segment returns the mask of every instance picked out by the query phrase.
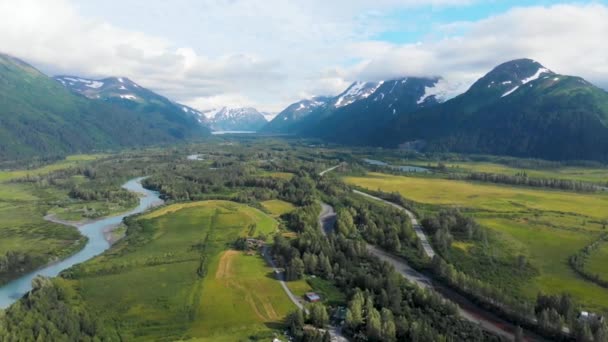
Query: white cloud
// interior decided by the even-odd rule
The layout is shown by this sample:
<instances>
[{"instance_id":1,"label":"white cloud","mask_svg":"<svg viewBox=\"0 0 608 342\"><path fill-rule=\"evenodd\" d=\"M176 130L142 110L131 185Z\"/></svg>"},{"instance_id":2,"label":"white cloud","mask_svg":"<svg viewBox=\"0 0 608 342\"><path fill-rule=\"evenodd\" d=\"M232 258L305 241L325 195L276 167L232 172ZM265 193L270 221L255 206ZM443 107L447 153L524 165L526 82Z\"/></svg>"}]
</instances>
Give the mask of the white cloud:
<instances>
[{"instance_id":1,"label":"white cloud","mask_svg":"<svg viewBox=\"0 0 608 342\"><path fill-rule=\"evenodd\" d=\"M428 7L461 6L471 4L474 0L336 0L285 1L281 0L177 0L169 2L158 0L107 0L103 2L78 2L74 0L0 0L0 49L33 63L49 73L68 73L94 77L125 76L168 97L202 109L224 105L252 106L275 112L301 97L340 93L351 81L382 79L404 76L445 76L454 84L465 86L497 64L512 58L532 57L556 72L580 75L600 85L608 85L608 48L604 42L608 32L608 7L598 4L519 8L475 22L440 23L421 43L399 45L372 39L378 34L390 29L395 19L386 19L393 11L410 7Z\"/></svg>"},{"instance_id":2,"label":"white cloud","mask_svg":"<svg viewBox=\"0 0 608 342\"><path fill-rule=\"evenodd\" d=\"M556 5L549 7L537 7L515 8L503 14L491 17L475 22L461 22L450 25L443 25L437 29L446 33L454 29L465 32L455 36L448 36L436 41L430 41L413 44L398 45L373 42L354 43L350 50L364 61L349 70L344 76L349 79L381 79L393 77L397 75L426 76L442 75L452 81L464 85L463 89L498 64L513 59L525 57L535 59L558 73L581 76L602 87L608 87L608 47L605 43L608 32L608 7L598 4L586 5ZM380 49L369 49L375 44L379 44Z\"/></svg>"}]
</instances>

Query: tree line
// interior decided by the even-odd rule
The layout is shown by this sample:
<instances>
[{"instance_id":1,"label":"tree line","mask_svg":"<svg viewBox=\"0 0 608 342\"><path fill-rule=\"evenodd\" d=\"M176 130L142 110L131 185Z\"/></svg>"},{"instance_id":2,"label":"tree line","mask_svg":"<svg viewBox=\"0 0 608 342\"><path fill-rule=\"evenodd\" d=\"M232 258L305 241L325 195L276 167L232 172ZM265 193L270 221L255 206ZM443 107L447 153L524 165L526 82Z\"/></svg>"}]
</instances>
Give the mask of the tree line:
<instances>
[{"instance_id":1,"label":"tree line","mask_svg":"<svg viewBox=\"0 0 608 342\"><path fill-rule=\"evenodd\" d=\"M525 171L523 171L513 175L477 172L468 174L464 176L456 174L450 174L449 178L452 179L488 182L500 184L505 184L519 186L539 187L580 192L595 192L601 190L600 186L590 183L574 180L547 178L530 178Z\"/></svg>"},{"instance_id":2,"label":"tree line","mask_svg":"<svg viewBox=\"0 0 608 342\"><path fill-rule=\"evenodd\" d=\"M575 254L569 257L568 261L570 266L580 275L586 279L593 282L602 287L608 288L608 279L601 278L599 274L592 273L585 268L585 265L592 253L595 251L608 241L608 233L602 233L598 239L592 243L590 245L586 246Z\"/></svg>"},{"instance_id":3,"label":"tree line","mask_svg":"<svg viewBox=\"0 0 608 342\"><path fill-rule=\"evenodd\" d=\"M343 184L336 184L331 179L318 179L318 188L325 194L336 194L323 199L337 206L338 216L334 233L325 236L316 222L304 226L297 239L289 240L278 234L275 238L272 253L278 265L285 268L289 279L298 279L305 275L313 275L329 281L346 293L349 300L343 331L355 341L394 341L401 340L424 341L461 340L499 340L496 336L484 332L478 327L459 318L455 306L444 301L438 294L418 288L407 281L388 264L369 254L361 237L364 233L374 237L385 236L384 244L393 244L394 240L401 241L399 233L405 230L403 250L415 240L405 218L396 210L382 209L377 213L368 207L369 203L357 200ZM291 330L298 341L306 340L299 324L294 324Z\"/></svg>"}]
</instances>

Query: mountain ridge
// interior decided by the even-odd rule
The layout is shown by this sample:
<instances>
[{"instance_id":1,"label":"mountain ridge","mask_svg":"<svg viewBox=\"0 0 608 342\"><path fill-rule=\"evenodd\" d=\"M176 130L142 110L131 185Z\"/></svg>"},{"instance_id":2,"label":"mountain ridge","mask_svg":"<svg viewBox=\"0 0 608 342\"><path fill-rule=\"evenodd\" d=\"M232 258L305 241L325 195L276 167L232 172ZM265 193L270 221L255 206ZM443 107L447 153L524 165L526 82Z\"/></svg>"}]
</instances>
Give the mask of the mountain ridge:
<instances>
[{"instance_id":1,"label":"mountain ridge","mask_svg":"<svg viewBox=\"0 0 608 342\"><path fill-rule=\"evenodd\" d=\"M202 111L201 114L205 119L207 121L210 128L215 131L258 131L268 123L264 114L252 107L232 107L224 106L217 109Z\"/></svg>"},{"instance_id":2,"label":"mountain ridge","mask_svg":"<svg viewBox=\"0 0 608 342\"><path fill-rule=\"evenodd\" d=\"M111 104L92 100L76 95L54 80L21 59L5 54L0 54L0 159L22 159L40 155L57 156L72 153L129 146L138 146L183 141L187 139L205 136L209 131L191 126L193 118L169 118L157 112L139 112Z\"/></svg>"},{"instance_id":3,"label":"mountain ridge","mask_svg":"<svg viewBox=\"0 0 608 342\"><path fill-rule=\"evenodd\" d=\"M409 116L401 116L391 121L382 134L376 134L373 141L377 145L390 147L407 146L415 142L424 142L426 151L496 154L557 160L586 159L608 161L608 93L579 77L556 74L532 59L518 59L501 64L489 72L472 85L466 92L436 107L421 110Z\"/></svg>"}]
</instances>

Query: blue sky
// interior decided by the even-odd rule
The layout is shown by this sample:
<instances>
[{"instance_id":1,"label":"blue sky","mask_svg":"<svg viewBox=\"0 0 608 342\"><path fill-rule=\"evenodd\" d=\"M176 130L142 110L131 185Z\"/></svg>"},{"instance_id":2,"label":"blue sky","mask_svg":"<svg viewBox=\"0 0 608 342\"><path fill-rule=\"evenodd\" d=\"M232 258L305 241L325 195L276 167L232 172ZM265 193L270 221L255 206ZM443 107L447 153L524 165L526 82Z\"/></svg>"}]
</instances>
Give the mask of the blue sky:
<instances>
[{"instance_id":1,"label":"blue sky","mask_svg":"<svg viewBox=\"0 0 608 342\"><path fill-rule=\"evenodd\" d=\"M558 1L548 1L534 0L526 1L491 0L475 2L465 6L424 6L420 8L414 8L398 9L387 15L387 20L394 21L395 29L389 29L374 36L373 38L398 44L411 43L428 39L443 32L437 33L436 29L442 25L463 22L472 22L480 20L503 13L514 7L539 6L546 6L561 3Z\"/></svg>"},{"instance_id":2,"label":"blue sky","mask_svg":"<svg viewBox=\"0 0 608 342\"><path fill-rule=\"evenodd\" d=\"M262 110L277 112L292 102L305 97L338 94L354 81L380 80L406 76L442 76L454 94L464 91L474 81L495 66L510 59L525 57L533 58L557 72L582 76L600 86L608 88L608 48L604 42L608 32L608 8L605 1L405 0L131 0L80 1L76 0L21 0L0 2L0 45L4 51L25 59L49 74L73 74L88 77L124 76L173 99L201 109L223 106L255 106Z\"/></svg>"}]
</instances>

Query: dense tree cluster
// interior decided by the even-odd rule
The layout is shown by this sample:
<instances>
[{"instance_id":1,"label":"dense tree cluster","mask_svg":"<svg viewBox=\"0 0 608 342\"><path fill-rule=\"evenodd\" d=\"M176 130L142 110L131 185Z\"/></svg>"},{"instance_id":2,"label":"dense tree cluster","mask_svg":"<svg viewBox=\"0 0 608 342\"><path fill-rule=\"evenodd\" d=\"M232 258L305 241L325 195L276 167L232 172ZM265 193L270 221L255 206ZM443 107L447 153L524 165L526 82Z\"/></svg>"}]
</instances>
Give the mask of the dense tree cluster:
<instances>
[{"instance_id":1,"label":"dense tree cluster","mask_svg":"<svg viewBox=\"0 0 608 342\"><path fill-rule=\"evenodd\" d=\"M353 236L364 233L373 222L384 235L384 227L394 227L395 236L386 240L400 241L399 232L404 231L403 236L407 236L406 243L414 240L406 218L397 211L383 207L385 211L376 212L372 210L368 201L358 200L349 192L347 196L326 199L336 204L339 215L334 233L327 236L323 234L317 224L305 226L296 240L288 240L279 235L275 239L272 252L277 264L286 269L288 279L297 279L305 274L310 274L330 281L350 297L345 330L355 341L392 341L401 340L424 341L459 340L490 340L495 338L486 334L477 327L457 317L455 306L447 303L436 293L419 289L408 282L389 265L368 254L365 243ZM333 187L333 193L341 193L339 184L327 184L331 181L324 180L318 185L324 188Z\"/></svg>"},{"instance_id":2,"label":"dense tree cluster","mask_svg":"<svg viewBox=\"0 0 608 342\"><path fill-rule=\"evenodd\" d=\"M38 277L32 281L33 290L24 298L8 308L4 313L4 317L0 316L0 340L8 342L31 341L105 341L120 340L111 329L109 330L83 307L81 299L68 286L63 284L61 279L50 279Z\"/></svg>"},{"instance_id":3,"label":"dense tree cluster","mask_svg":"<svg viewBox=\"0 0 608 342\"><path fill-rule=\"evenodd\" d=\"M470 240L482 241L487 239L485 231L470 217L464 215L456 208L441 209L436 216L424 218L421 222L425 229L433 238L433 242L440 252L446 253L451 246L452 240L472 241Z\"/></svg>"},{"instance_id":4,"label":"dense tree cluster","mask_svg":"<svg viewBox=\"0 0 608 342\"><path fill-rule=\"evenodd\" d=\"M288 272L297 272L292 278L308 272L316 276L332 281L337 287L350 294L352 304L347 312L349 328L345 330L356 341L382 341L384 337L392 338L392 328L394 325L394 340L435 341L446 339L461 340L477 340L492 339L477 327L457 317L455 307L446 303L435 293L424 291L411 285L389 265L381 262L367 253L364 243L344 237L340 232L327 237L323 236L317 227L307 227L298 239L290 242L280 236L276 238L273 253L278 263L287 268ZM364 292L368 304L360 315L354 294ZM317 264L315 268L313 259L312 254L316 256ZM388 329L388 334L380 332L384 327Z\"/></svg>"},{"instance_id":5,"label":"dense tree cluster","mask_svg":"<svg viewBox=\"0 0 608 342\"><path fill-rule=\"evenodd\" d=\"M0 284L3 284L9 280L12 279L15 274L19 274L29 269L31 269L31 265L38 264L40 263L40 260L33 260L32 256L28 254L16 251L9 250L4 255L0 255Z\"/></svg>"}]
</instances>

